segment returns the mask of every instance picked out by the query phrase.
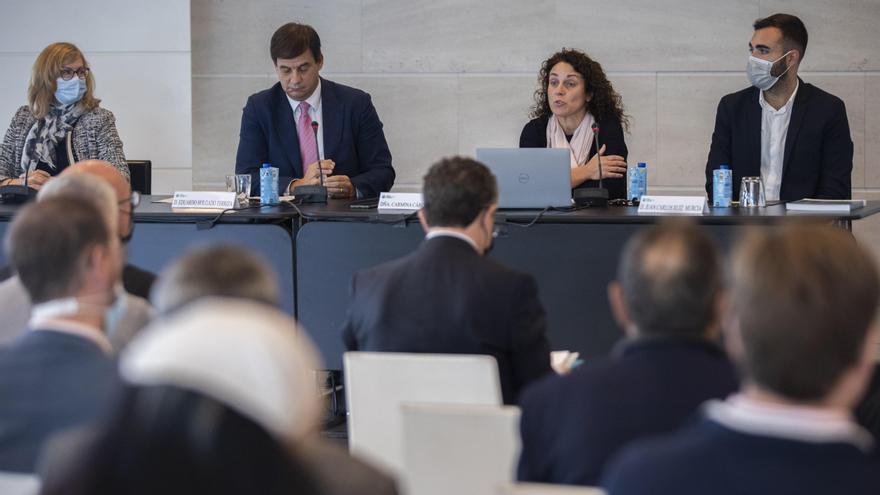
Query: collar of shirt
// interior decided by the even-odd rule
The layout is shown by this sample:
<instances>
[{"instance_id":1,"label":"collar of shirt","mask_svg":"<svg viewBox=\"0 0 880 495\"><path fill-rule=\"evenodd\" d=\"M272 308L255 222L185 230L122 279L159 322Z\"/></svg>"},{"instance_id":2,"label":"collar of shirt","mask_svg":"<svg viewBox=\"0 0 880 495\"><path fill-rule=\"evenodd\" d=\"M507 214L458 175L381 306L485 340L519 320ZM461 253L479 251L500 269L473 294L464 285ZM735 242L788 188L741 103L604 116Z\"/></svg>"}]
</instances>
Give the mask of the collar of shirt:
<instances>
[{"instance_id":1,"label":"collar of shirt","mask_svg":"<svg viewBox=\"0 0 880 495\"><path fill-rule=\"evenodd\" d=\"M705 407L706 415L712 420L730 429L743 433L813 443L829 443L834 442L849 443L866 452L873 448L873 439L870 433L854 422L851 416L844 412L815 407L766 403L753 400L741 394L736 394L724 401L709 401Z\"/></svg>"},{"instance_id":2,"label":"collar of shirt","mask_svg":"<svg viewBox=\"0 0 880 495\"><path fill-rule=\"evenodd\" d=\"M799 88L799 81L797 81L796 86L792 94L786 103L778 110L774 108L768 103L766 101L764 97L764 91L758 91L759 95L759 104L763 110L769 112L774 115L783 115L790 111L793 106L795 98Z\"/></svg>"},{"instance_id":3,"label":"collar of shirt","mask_svg":"<svg viewBox=\"0 0 880 495\"><path fill-rule=\"evenodd\" d=\"M310 114L312 120L316 120L321 108L321 92L322 88L320 78L319 79L318 84L314 92L305 100L310 105ZM295 122L298 122L299 116L299 106L302 101L293 99L288 95L286 95L290 105L293 110ZM319 124L323 124L320 121Z\"/></svg>"},{"instance_id":4,"label":"collar of shirt","mask_svg":"<svg viewBox=\"0 0 880 495\"><path fill-rule=\"evenodd\" d=\"M29 324L30 331L54 331L76 336L91 341L101 349L105 354L110 355L113 353L112 345L104 333L98 328L87 324L54 317L41 317L37 316L30 319ZM41 306L36 304L34 310Z\"/></svg>"},{"instance_id":5,"label":"collar of shirt","mask_svg":"<svg viewBox=\"0 0 880 495\"><path fill-rule=\"evenodd\" d=\"M466 242L473 247L473 248L479 255L479 251L480 252L476 243L473 239L466 235L462 233L445 229L433 229L426 235L425 239L428 240L433 238L442 236L451 237L457 238Z\"/></svg>"}]
</instances>

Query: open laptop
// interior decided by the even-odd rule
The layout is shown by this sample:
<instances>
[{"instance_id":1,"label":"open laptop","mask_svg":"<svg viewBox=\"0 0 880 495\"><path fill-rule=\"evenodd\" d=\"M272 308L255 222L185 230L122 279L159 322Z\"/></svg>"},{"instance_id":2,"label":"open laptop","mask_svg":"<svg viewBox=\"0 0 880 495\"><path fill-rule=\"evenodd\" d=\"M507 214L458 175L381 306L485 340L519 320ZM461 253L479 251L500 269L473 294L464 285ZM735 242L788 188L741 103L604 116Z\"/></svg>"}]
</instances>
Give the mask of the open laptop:
<instances>
[{"instance_id":1,"label":"open laptop","mask_svg":"<svg viewBox=\"0 0 880 495\"><path fill-rule=\"evenodd\" d=\"M539 148L477 148L476 159L486 165L496 177L499 193L499 209L542 209L548 207L570 207L572 203L570 175L570 153L568 149Z\"/></svg>"}]
</instances>

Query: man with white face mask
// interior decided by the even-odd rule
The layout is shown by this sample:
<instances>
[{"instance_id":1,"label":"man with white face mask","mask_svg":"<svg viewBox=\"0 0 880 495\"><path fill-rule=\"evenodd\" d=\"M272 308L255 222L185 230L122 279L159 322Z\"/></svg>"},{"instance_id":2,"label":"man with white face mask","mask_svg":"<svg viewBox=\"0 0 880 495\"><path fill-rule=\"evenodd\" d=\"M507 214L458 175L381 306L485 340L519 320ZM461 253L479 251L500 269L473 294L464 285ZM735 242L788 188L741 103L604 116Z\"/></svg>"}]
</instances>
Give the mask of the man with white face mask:
<instances>
[{"instance_id":1,"label":"man with white face mask","mask_svg":"<svg viewBox=\"0 0 880 495\"><path fill-rule=\"evenodd\" d=\"M111 345L103 330L106 311L115 298L114 291L122 267L120 242L112 225L106 221L94 221L105 216L91 202L52 198L26 207L19 212L10 226L6 240L6 253L34 304L28 330L11 345L0 350L0 471L32 472L43 447L51 436L67 429L92 423L104 411L116 390L117 378ZM105 184L98 182L104 200L112 204L115 200L112 190Z\"/></svg>"},{"instance_id":2,"label":"man with white face mask","mask_svg":"<svg viewBox=\"0 0 880 495\"><path fill-rule=\"evenodd\" d=\"M804 56L808 39L807 29L799 18L786 14L775 14L754 23L754 33L749 45L750 54L746 71L751 87L723 97L718 105L715 128L706 167L706 190L712 200L713 171L723 165L729 165L733 172L733 197L738 199L741 177L761 176L768 201L790 201L805 198L846 199L851 198L851 175L853 164L853 145L843 100L799 79L797 71Z\"/></svg>"}]
</instances>

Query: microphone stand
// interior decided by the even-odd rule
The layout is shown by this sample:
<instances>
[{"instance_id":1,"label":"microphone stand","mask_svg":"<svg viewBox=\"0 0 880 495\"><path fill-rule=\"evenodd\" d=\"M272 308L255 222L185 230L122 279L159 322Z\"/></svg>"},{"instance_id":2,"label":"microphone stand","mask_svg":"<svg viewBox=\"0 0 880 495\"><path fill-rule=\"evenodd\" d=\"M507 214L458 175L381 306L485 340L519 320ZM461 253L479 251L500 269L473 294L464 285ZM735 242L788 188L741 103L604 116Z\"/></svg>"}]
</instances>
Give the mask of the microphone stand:
<instances>
[{"instance_id":1,"label":"microphone stand","mask_svg":"<svg viewBox=\"0 0 880 495\"><path fill-rule=\"evenodd\" d=\"M594 122L591 128L594 134L594 142L598 164L599 178L599 182L598 187L574 189L573 197L576 205L581 206L602 207L607 206L609 198L609 192L603 185L603 178L599 140L599 125Z\"/></svg>"}]
</instances>

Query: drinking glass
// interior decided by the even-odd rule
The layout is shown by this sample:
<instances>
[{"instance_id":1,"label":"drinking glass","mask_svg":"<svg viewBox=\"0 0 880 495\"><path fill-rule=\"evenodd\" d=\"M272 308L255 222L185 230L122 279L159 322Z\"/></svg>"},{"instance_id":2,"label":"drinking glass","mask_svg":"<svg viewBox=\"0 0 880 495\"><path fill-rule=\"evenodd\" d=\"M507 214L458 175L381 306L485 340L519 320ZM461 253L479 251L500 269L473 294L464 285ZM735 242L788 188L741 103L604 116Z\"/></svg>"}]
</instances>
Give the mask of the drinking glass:
<instances>
[{"instance_id":1,"label":"drinking glass","mask_svg":"<svg viewBox=\"0 0 880 495\"><path fill-rule=\"evenodd\" d=\"M739 206L742 207L766 207L765 193L761 177L743 177L741 183Z\"/></svg>"},{"instance_id":2,"label":"drinking glass","mask_svg":"<svg viewBox=\"0 0 880 495\"><path fill-rule=\"evenodd\" d=\"M226 175L226 186L227 192L235 192L240 205L247 203L251 193L251 176L248 174L237 174L233 175Z\"/></svg>"}]
</instances>

